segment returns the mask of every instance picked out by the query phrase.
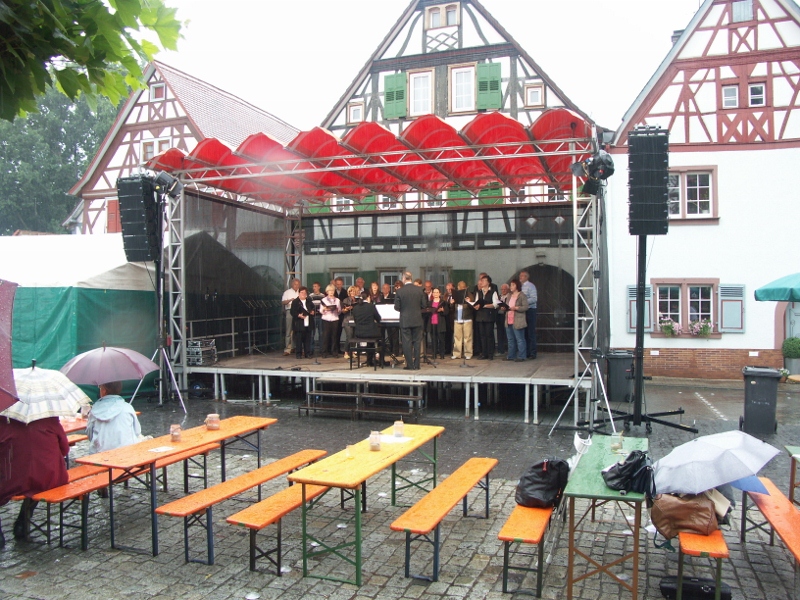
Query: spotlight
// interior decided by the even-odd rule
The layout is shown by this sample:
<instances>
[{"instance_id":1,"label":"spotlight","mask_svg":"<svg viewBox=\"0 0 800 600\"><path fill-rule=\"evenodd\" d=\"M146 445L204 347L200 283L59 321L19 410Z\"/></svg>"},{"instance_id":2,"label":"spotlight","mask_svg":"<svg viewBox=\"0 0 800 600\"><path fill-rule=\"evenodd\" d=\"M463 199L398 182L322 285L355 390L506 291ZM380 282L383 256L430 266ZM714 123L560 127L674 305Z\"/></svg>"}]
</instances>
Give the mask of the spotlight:
<instances>
[{"instance_id":1,"label":"spotlight","mask_svg":"<svg viewBox=\"0 0 800 600\"><path fill-rule=\"evenodd\" d=\"M582 189L582 193L596 195L600 188L600 182L614 174L615 170L613 161L610 155L604 150L599 150L596 154L582 162L575 163L571 166L571 170L574 175L578 177L586 177L587 179Z\"/></svg>"},{"instance_id":2,"label":"spotlight","mask_svg":"<svg viewBox=\"0 0 800 600\"><path fill-rule=\"evenodd\" d=\"M183 188L183 186L178 179L162 171L157 176L155 180L157 192L169 194L168 195L173 198L177 198L180 194Z\"/></svg>"}]
</instances>

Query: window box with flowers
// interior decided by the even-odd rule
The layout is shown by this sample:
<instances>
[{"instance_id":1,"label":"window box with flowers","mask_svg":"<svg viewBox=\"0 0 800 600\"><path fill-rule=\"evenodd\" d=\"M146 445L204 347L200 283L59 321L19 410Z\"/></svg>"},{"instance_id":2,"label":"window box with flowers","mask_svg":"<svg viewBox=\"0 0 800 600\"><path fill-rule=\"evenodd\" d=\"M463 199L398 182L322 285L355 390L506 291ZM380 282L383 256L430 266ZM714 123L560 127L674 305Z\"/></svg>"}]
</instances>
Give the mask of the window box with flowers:
<instances>
[{"instance_id":1,"label":"window box with flowers","mask_svg":"<svg viewBox=\"0 0 800 600\"><path fill-rule=\"evenodd\" d=\"M697 321L692 321L689 326L689 332L692 336L696 336L705 338L709 338L713 332L713 326L709 319L702 319Z\"/></svg>"},{"instance_id":2,"label":"window box with flowers","mask_svg":"<svg viewBox=\"0 0 800 600\"><path fill-rule=\"evenodd\" d=\"M659 327L662 334L666 337L676 337L681 335L683 331L683 327L679 323L668 317L664 318L663 317L659 319Z\"/></svg>"}]
</instances>

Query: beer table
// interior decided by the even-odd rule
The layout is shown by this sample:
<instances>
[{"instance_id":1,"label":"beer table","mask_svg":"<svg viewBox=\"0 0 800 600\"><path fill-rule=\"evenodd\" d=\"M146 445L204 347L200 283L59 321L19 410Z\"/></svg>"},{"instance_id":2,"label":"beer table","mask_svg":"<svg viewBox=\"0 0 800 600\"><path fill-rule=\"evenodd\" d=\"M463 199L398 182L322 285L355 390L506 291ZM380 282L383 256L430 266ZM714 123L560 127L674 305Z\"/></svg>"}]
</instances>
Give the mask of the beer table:
<instances>
[{"instance_id":1,"label":"beer table","mask_svg":"<svg viewBox=\"0 0 800 600\"><path fill-rule=\"evenodd\" d=\"M78 431L85 430L88 424L88 420L83 418L74 418L70 419L61 417L59 422L67 435L74 433Z\"/></svg>"},{"instance_id":2,"label":"beer table","mask_svg":"<svg viewBox=\"0 0 800 600\"><path fill-rule=\"evenodd\" d=\"M211 431L204 425L182 431L180 442L171 442L171 434L76 459L76 463L106 467L109 469L109 484L111 548L119 548L115 543L115 529L113 484L132 477L137 478L149 473L149 483L144 483L150 489L152 550L153 557L158 555L157 507L156 461L212 443L221 443L222 480L225 481L225 446L236 441L244 441L257 451L258 468L261 466L260 450L261 446L261 431L275 423L278 419L247 416L235 416L220 421L220 429ZM257 438L255 444L246 439L253 435Z\"/></svg>"},{"instance_id":3,"label":"beer table","mask_svg":"<svg viewBox=\"0 0 800 600\"><path fill-rule=\"evenodd\" d=\"M435 488L437 477L437 439L444 432L444 427L405 424L403 437L393 438L393 426L383 430L380 451L371 451L369 439L365 439L345 450L332 455L289 475L288 480L302 485L302 518L303 576L309 576L308 559L322 554L333 553L355 566L355 580L349 580L323 576L314 576L322 578L361 586L362 548L361 550L362 534L361 512L366 510L365 489L366 480L390 466L392 470L392 487L391 494L392 506L396 501L396 491L412 487L423 487L421 482L412 482L398 475L396 471L396 462L418 450L433 467L433 477L428 480ZM355 537L353 541L337 542L335 546L329 546L308 533L308 505L306 501L306 485L318 485L352 491L355 509ZM354 546L355 561L345 557L342 551ZM433 441L432 455L421 451L422 446ZM308 550L311 542L319 544L320 550ZM397 479L403 480L404 484L397 488Z\"/></svg>"},{"instance_id":4,"label":"beer table","mask_svg":"<svg viewBox=\"0 0 800 600\"><path fill-rule=\"evenodd\" d=\"M623 451L619 453L612 451L610 445L619 438L609 436L593 435L591 445L572 471L563 496L568 499L569 523L569 541L567 583L567 599L571 600L573 596L573 585L591 576L604 573L632 592L633 600L637 599L638 590L639 556L642 505L645 499L644 494L630 492L626 494L611 489L606 485L601 473L603 469L622 459L633 450L648 450L648 442L646 438L624 438ZM596 507L614 502L624 517L623 505L634 509L634 521L633 526L625 516L625 524L632 529L633 550L608 564L603 565L578 548L575 537L579 533L586 533L594 536L603 535L592 529L579 529L588 517L594 520ZM632 561L631 583L627 582L609 570L628 561ZM579 556L594 568L579 576L575 576L575 562ZM580 517L576 517L576 499L590 499L589 505ZM607 532L607 536L619 536L619 533Z\"/></svg>"}]
</instances>

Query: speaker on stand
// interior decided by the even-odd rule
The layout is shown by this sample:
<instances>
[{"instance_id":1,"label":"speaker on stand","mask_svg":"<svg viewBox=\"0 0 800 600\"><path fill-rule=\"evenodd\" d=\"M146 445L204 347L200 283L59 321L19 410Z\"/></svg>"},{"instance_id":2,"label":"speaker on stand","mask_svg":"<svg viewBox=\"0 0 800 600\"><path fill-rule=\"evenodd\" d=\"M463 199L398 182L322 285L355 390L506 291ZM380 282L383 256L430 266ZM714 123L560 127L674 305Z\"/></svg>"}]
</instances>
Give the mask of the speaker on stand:
<instances>
[{"instance_id":1,"label":"speaker on stand","mask_svg":"<svg viewBox=\"0 0 800 600\"><path fill-rule=\"evenodd\" d=\"M126 257L129 262L156 261L160 260L162 240L159 200L157 194L156 184L153 178L143 175L137 175L129 177L119 178L117 184L120 219L122 227L123 241Z\"/></svg>"}]
</instances>

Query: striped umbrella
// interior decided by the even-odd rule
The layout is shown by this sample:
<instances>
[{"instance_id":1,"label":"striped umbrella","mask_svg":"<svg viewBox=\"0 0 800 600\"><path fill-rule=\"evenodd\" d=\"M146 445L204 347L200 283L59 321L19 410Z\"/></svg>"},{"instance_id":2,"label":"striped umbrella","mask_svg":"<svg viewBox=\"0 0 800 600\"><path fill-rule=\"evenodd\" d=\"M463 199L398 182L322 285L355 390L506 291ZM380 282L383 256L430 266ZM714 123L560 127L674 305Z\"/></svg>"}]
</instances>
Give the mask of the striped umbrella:
<instances>
[{"instance_id":1,"label":"striped umbrella","mask_svg":"<svg viewBox=\"0 0 800 600\"><path fill-rule=\"evenodd\" d=\"M19 369L13 369L17 392L20 400L0 413L3 416L26 423L49 417L75 416L82 405L90 403L90 399L82 390L59 371L37 368L35 364L31 368Z\"/></svg>"}]
</instances>

